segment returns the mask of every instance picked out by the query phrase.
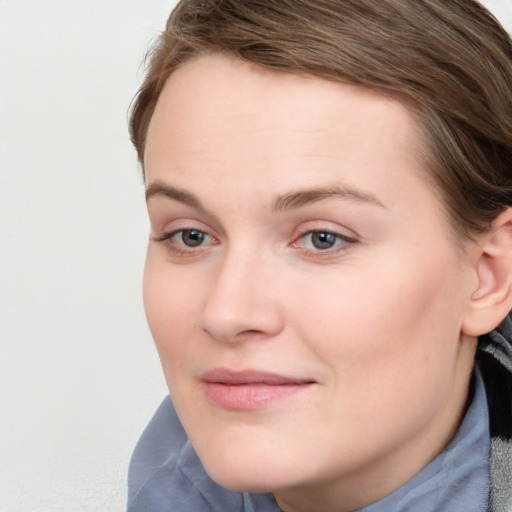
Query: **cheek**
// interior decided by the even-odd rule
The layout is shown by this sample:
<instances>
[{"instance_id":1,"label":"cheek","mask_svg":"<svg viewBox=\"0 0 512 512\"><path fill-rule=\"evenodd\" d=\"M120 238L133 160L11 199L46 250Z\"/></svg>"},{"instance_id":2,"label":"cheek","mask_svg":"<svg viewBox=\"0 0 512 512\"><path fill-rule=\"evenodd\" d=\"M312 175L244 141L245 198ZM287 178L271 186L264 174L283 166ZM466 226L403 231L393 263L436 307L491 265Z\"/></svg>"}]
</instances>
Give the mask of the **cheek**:
<instances>
[{"instance_id":1,"label":"cheek","mask_svg":"<svg viewBox=\"0 0 512 512\"><path fill-rule=\"evenodd\" d=\"M461 304L456 265L445 260L443 265L426 263L418 258L392 265L394 258L382 256L377 267L366 266L364 272L355 267L333 276L327 289L312 282L307 295L295 295L301 297L289 310L303 328L302 338L309 341L310 348L331 370L334 377L340 380L342 389L354 385L357 393L346 393L357 401L358 395L385 386L389 388L403 387L405 382L416 382L418 390L425 389L429 386L443 385L453 369L460 329Z\"/></svg>"},{"instance_id":2,"label":"cheek","mask_svg":"<svg viewBox=\"0 0 512 512\"><path fill-rule=\"evenodd\" d=\"M179 269L172 271L173 267L154 255L150 247L147 255L144 273L143 290L144 304L147 320L157 348L166 375L171 364L178 364L185 351L186 347L190 347L193 343L192 335L194 322L198 320L197 309L201 298L197 296L200 289L183 276ZM186 344L182 342L188 340Z\"/></svg>"},{"instance_id":3,"label":"cheek","mask_svg":"<svg viewBox=\"0 0 512 512\"><path fill-rule=\"evenodd\" d=\"M401 264L392 269L388 264L386 272L357 272L355 268L344 276L330 281L329 292L319 286L311 284L308 294L302 294L289 309L289 315L294 315L295 326L300 326L300 338L308 345L310 360L320 361L327 392L322 399L320 416L324 417L319 436L333 439L343 431L352 442L344 446L348 459L364 457L367 449L369 457L400 443L423 428L449 398L454 382L458 348L457 287L457 278L447 280L445 271L428 269L416 264ZM369 439L373 439L374 443L365 443ZM352 445L357 452L350 452Z\"/></svg>"}]
</instances>

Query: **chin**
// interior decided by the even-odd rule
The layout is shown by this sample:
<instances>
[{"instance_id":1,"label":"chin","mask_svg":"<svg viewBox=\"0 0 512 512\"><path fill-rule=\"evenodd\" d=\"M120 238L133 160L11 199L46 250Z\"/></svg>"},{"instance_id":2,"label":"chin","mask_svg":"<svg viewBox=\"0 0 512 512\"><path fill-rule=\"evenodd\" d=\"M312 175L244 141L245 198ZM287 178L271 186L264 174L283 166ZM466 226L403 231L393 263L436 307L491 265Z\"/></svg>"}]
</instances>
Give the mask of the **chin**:
<instances>
[{"instance_id":1,"label":"chin","mask_svg":"<svg viewBox=\"0 0 512 512\"><path fill-rule=\"evenodd\" d=\"M225 459L221 461L211 461L202 459L205 469L212 479L222 486L236 492L249 492L253 493L272 492L281 489L290 487L297 482L293 482L298 475L292 475L283 463L276 465L274 460L270 457L263 459L260 456L257 460L253 460L246 462L241 456L234 456L231 461Z\"/></svg>"}]
</instances>

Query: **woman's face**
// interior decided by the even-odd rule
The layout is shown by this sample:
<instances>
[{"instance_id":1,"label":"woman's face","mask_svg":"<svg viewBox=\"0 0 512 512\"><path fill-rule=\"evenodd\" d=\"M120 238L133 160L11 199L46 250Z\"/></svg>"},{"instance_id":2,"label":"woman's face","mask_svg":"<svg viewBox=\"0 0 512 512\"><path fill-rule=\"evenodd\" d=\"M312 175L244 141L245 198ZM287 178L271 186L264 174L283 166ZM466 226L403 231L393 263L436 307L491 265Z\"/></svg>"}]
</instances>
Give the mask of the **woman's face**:
<instances>
[{"instance_id":1,"label":"woman's face","mask_svg":"<svg viewBox=\"0 0 512 512\"><path fill-rule=\"evenodd\" d=\"M315 78L274 72L223 56L209 56L192 60L171 75L160 97L148 131L145 166L151 232L145 269L144 292L146 312L174 404L198 455L213 478L234 490L273 491L282 507L318 494L340 493L355 507L378 498L402 484L439 452L454 433L464 405L473 346L461 332L467 305L475 284L475 273L457 248L441 201L421 177L422 169L417 157L419 140L416 124L402 104L374 92Z\"/></svg>"}]
</instances>

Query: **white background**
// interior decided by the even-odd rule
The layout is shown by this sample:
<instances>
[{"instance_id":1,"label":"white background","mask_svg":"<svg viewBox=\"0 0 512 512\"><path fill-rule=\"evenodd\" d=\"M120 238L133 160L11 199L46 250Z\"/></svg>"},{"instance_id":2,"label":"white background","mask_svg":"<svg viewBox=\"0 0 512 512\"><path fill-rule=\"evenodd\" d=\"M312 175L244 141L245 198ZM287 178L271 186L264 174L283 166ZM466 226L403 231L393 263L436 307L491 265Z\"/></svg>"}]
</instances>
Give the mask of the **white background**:
<instances>
[{"instance_id":1,"label":"white background","mask_svg":"<svg viewBox=\"0 0 512 512\"><path fill-rule=\"evenodd\" d=\"M141 176L127 135L126 111L141 79L141 62L146 46L163 26L174 0L0 0L0 451L0 512L104 512L124 510L127 466L134 443L167 390L144 318L141 295L141 280L147 230ZM485 1L508 28L512 28L512 0Z\"/></svg>"}]
</instances>

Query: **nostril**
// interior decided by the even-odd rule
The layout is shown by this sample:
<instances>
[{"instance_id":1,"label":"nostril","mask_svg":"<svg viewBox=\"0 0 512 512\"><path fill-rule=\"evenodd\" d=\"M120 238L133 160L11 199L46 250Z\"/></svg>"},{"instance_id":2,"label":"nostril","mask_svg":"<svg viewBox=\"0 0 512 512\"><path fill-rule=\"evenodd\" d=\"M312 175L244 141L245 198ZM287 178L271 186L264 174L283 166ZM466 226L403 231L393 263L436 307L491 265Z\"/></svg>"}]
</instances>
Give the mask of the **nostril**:
<instances>
[{"instance_id":1,"label":"nostril","mask_svg":"<svg viewBox=\"0 0 512 512\"><path fill-rule=\"evenodd\" d=\"M269 336L269 333L265 332L265 330L255 329L244 329L242 325L240 329L235 326L231 326L222 328L222 326L203 326L203 330L216 339L225 342L237 343L249 341L255 341L260 340Z\"/></svg>"},{"instance_id":2,"label":"nostril","mask_svg":"<svg viewBox=\"0 0 512 512\"><path fill-rule=\"evenodd\" d=\"M247 335L247 336L251 335L256 335L263 334L262 331L256 330L247 330L242 332L238 335Z\"/></svg>"},{"instance_id":3,"label":"nostril","mask_svg":"<svg viewBox=\"0 0 512 512\"><path fill-rule=\"evenodd\" d=\"M240 340L245 339L255 339L260 338L265 336L265 334L262 330L248 329L250 330L246 330L239 332L236 336L236 338Z\"/></svg>"}]
</instances>

